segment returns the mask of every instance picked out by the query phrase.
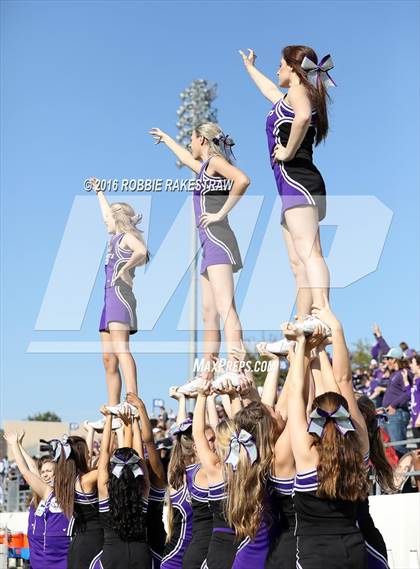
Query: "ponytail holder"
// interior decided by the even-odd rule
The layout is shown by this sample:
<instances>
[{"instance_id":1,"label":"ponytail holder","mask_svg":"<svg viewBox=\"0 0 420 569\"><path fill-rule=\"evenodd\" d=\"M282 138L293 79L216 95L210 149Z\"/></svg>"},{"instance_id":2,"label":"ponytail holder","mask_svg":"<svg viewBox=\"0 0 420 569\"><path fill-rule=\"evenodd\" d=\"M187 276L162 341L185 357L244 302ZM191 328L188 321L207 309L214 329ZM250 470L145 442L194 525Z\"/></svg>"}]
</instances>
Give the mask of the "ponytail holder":
<instances>
[{"instance_id":1,"label":"ponytail holder","mask_svg":"<svg viewBox=\"0 0 420 569\"><path fill-rule=\"evenodd\" d=\"M56 439L52 439L48 444L50 445L53 456L53 461L58 462L63 452L66 460L69 458L72 450L70 443L68 441L68 436L63 434L62 440Z\"/></svg>"},{"instance_id":2,"label":"ponytail holder","mask_svg":"<svg viewBox=\"0 0 420 569\"><path fill-rule=\"evenodd\" d=\"M321 439L324 434L326 422L329 418L333 421L336 427L343 436L348 432L355 431L355 428L348 411L341 405L334 411L332 412L325 411L324 409L318 407L309 414L310 420L307 431L308 433L318 435Z\"/></svg>"},{"instance_id":3,"label":"ponytail holder","mask_svg":"<svg viewBox=\"0 0 420 569\"><path fill-rule=\"evenodd\" d=\"M333 60L329 54L322 58L319 64L314 63L311 59L304 55L301 65L302 69L306 71L308 79L317 87L320 80L324 84L325 88L336 86L336 84L328 72L334 67Z\"/></svg>"},{"instance_id":4,"label":"ponytail holder","mask_svg":"<svg viewBox=\"0 0 420 569\"><path fill-rule=\"evenodd\" d=\"M258 455L258 451L256 446L254 437L250 433L243 429L242 429L239 434L233 433L230 440L229 451L224 464L231 464L234 471L236 471L239 463L241 445L246 450L247 456L252 466L257 459Z\"/></svg>"}]
</instances>

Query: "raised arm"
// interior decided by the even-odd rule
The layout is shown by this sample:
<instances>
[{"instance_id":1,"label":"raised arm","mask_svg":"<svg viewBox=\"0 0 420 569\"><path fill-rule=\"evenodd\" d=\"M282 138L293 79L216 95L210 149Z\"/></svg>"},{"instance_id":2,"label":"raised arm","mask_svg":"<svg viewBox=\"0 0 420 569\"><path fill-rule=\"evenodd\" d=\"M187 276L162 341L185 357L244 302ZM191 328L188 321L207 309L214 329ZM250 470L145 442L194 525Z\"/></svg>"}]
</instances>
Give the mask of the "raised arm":
<instances>
[{"instance_id":1,"label":"raised arm","mask_svg":"<svg viewBox=\"0 0 420 569\"><path fill-rule=\"evenodd\" d=\"M291 363L291 369L288 375L288 426L292 434L291 439L291 443L297 470L304 471L313 467L313 460L311 460L311 451L313 439L307 432L308 423L307 420L305 395L307 390L305 379L307 377L306 370L309 363L308 359L305 355L306 340L303 334L299 330L296 343L295 356Z\"/></svg>"},{"instance_id":2,"label":"raised arm","mask_svg":"<svg viewBox=\"0 0 420 569\"><path fill-rule=\"evenodd\" d=\"M172 386L169 390L169 396L174 399L178 402L178 411L177 415L176 424L179 425L187 418L186 399L185 394L178 392L178 386Z\"/></svg>"},{"instance_id":3,"label":"raised arm","mask_svg":"<svg viewBox=\"0 0 420 569\"><path fill-rule=\"evenodd\" d=\"M95 190L98 200L103 220L105 222L107 218L111 215L111 210L108 202L103 191L100 187L100 183L98 179L94 177L90 178L91 187Z\"/></svg>"},{"instance_id":4,"label":"raised arm","mask_svg":"<svg viewBox=\"0 0 420 569\"><path fill-rule=\"evenodd\" d=\"M144 460L144 451L142 433L139 422L139 417L135 417L133 420L133 427L132 425L133 432L132 447L139 456L141 458ZM149 457L150 459L150 454Z\"/></svg>"},{"instance_id":5,"label":"raised arm","mask_svg":"<svg viewBox=\"0 0 420 569\"><path fill-rule=\"evenodd\" d=\"M152 128L149 132L154 138L156 140L156 144L163 143L170 149L181 162L192 170L196 173L199 173L202 165L200 161L194 159L192 155L188 150L178 143L171 137L160 129L158 128Z\"/></svg>"},{"instance_id":6,"label":"raised arm","mask_svg":"<svg viewBox=\"0 0 420 569\"><path fill-rule=\"evenodd\" d=\"M159 453L156 448L153 433L152 426L144 403L135 393L127 393L127 401L138 409L138 417L139 421L134 420L133 429L133 445L136 451L138 452L134 445L140 436L142 459L143 457L143 444L146 446L147 450L150 467L162 487L166 486L166 480L165 471ZM141 429L140 431L139 420L141 425Z\"/></svg>"},{"instance_id":7,"label":"raised arm","mask_svg":"<svg viewBox=\"0 0 420 569\"><path fill-rule=\"evenodd\" d=\"M276 84L255 67L255 63L256 55L252 49L248 49L248 56L241 49L239 52L243 60L243 62L248 73L262 94L274 104L285 96L280 90Z\"/></svg>"},{"instance_id":8,"label":"raised arm","mask_svg":"<svg viewBox=\"0 0 420 569\"><path fill-rule=\"evenodd\" d=\"M23 446L23 439L25 435L25 434L24 430L19 434L18 438L18 442L21 452L22 456L26 463L28 468L32 473L37 475L38 477L39 475L39 469L36 460L33 459L26 451Z\"/></svg>"},{"instance_id":9,"label":"raised arm","mask_svg":"<svg viewBox=\"0 0 420 569\"><path fill-rule=\"evenodd\" d=\"M4 437L13 452L15 459L17 465L21 474L27 483L36 494L45 500L52 491L52 488L48 485L39 477L38 473L31 472L21 451L17 434L13 432L4 433Z\"/></svg>"},{"instance_id":10,"label":"raised arm","mask_svg":"<svg viewBox=\"0 0 420 569\"><path fill-rule=\"evenodd\" d=\"M346 343L342 326L340 322L333 313L330 307L327 297L324 294L324 307L314 307L313 312L319 319L330 327L332 334L333 362L333 373L335 381L338 386L338 390L347 401L349 407L349 411L354 422L358 433L361 439L363 453L369 449L369 443L366 423L358 406L352 379L350 359ZM323 360L326 368L327 364L324 355Z\"/></svg>"},{"instance_id":11,"label":"raised arm","mask_svg":"<svg viewBox=\"0 0 420 569\"><path fill-rule=\"evenodd\" d=\"M99 497L102 499L108 497L108 492L107 485L109 477L109 474L108 470L110 457L110 445L112 433L112 416L104 405L100 410L105 417L105 423L101 441L99 458L97 466L98 470L97 481Z\"/></svg>"},{"instance_id":12,"label":"raised arm","mask_svg":"<svg viewBox=\"0 0 420 569\"><path fill-rule=\"evenodd\" d=\"M220 464L216 453L213 452L210 447L205 433L206 423L206 400L210 390L210 382L206 381L198 388L198 394L193 419L193 437L199 459L202 466L208 476L216 475Z\"/></svg>"},{"instance_id":13,"label":"raised arm","mask_svg":"<svg viewBox=\"0 0 420 569\"><path fill-rule=\"evenodd\" d=\"M219 420L216 407L216 400L217 394L215 393L211 393L207 398L207 408L208 422L215 432L215 430L219 422Z\"/></svg>"},{"instance_id":14,"label":"raised arm","mask_svg":"<svg viewBox=\"0 0 420 569\"><path fill-rule=\"evenodd\" d=\"M274 409L277 399L278 383L280 372L280 358L272 353L266 351L266 343L257 343L256 348L260 355L266 357L269 361L268 369L261 397L261 402L270 409Z\"/></svg>"}]
</instances>

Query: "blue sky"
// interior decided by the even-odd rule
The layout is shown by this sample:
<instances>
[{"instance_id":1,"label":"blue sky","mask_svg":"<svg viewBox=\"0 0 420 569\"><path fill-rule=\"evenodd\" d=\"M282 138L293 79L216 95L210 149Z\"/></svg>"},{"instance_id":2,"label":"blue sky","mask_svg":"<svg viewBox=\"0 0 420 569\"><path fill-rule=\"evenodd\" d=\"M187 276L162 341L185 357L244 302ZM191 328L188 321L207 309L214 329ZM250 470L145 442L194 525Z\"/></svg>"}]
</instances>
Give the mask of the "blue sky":
<instances>
[{"instance_id":1,"label":"blue sky","mask_svg":"<svg viewBox=\"0 0 420 569\"><path fill-rule=\"evenodd\" d=\"M261 253L265 231L275 204L276 189L268 161L265 136L265 117L270 107L248 78L237 51L241 48L254 47L259 68L274 79L282 46L299 43L313 46L320 57L331 52L335 65L332 75L337 83L330 112L331 131L326 143L315 150L315 161L325 179L329 196L374 196L394 213L377 269L348 286L332 290L332 304L344 324L349 342L371 337L371 323L378 321L391 345L402 340L419 347L419 222L418 55L419 51L418 2L372 2L127 2L3 1L2 5L2 102L1 165L2 209L2 418L24 418L30 413L50 409L71 422L94 416L106 397L101 359L98 353L29 353L30 342L95 342L103 295L103 267L93 267L94 285L80 330L34 330L75 196L85 196L83 180L93 174L101 178L187 178L188 172L179 172L170 153L164 147L155 147L145 133L153 125L176 134L176 110L180 103L179 94L193 79L202 78L218 84L217 106L220 125L235 138L238 164L253 180L248 195L264 197L236 293L239 309L249 291L252 269ZM153 397L166 397L168 386L183 382L190 375L186 354L136 354L141 393L149 406ZM145 220L149 245L156 254L187 197L180 194L154 194ZM177 329L189 287L186 277L179 284L153 330L138 334L139 341L186 341L188 334ZM99 220L81 224L74 256L76 269L62 294L62 305L73 302L86 268L77 269L77 254L108 238ZM351 212L352 230L342 265L356 266L377 234L376 219L370 220ZM279 231L267 245L279 254L263 275L280 295L289 294L289 272ZM245 241L251 207L245 208L231 219L243 249ZM143 308L160 301L158 289L142 298L142 274L137 279L140 324ZM273 329L248 329L244 336L249 340L276 335ZM256 315L267 298L252 290ZM326 226L322 233L327 253L334 232ZM172 244L177 256L190 244L176 239ZM277 314L279 323L290 316L285 312Z\"/></svg>"}]
</instances>

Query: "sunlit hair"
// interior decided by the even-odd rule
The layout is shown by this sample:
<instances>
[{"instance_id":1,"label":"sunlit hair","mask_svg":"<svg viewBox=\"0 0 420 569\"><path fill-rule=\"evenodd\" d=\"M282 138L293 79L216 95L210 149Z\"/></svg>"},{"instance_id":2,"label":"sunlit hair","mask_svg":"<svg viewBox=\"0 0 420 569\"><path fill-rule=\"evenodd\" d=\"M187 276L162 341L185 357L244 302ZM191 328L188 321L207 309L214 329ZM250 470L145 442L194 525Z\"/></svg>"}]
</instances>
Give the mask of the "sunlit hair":
<instances>
[{"instance_id":1,"label":"sunlit hair","mask_svg":"<svg viewBox=\"0 0 420 569\"><path fill-rule=\"evenodd\" d=\"M216 452L222 464L227 456L229 448L231 436L235 433L235 426L232 420L228 419L220 421L216 427L215 433L216 435Z\"/></svg>"},{"instance_id":2,"label":"sunlit hair","mask_svg":"<svg viewBox=\"0 0 420 569\"><path fill-rule=\"evenodd\" d=\"M227 160L228 162L232 163L232 158L230 153L224 153L224 146L216 143L212 140L224 134L222 130L218 124L211 122L206 122L208 123L203 123L195 128L194 131L197 136L203 136L207 140L209 148L209 156L213 156L217 155L221 156Z\"/></svg>"},{"instance_id":3,"label":"sunlit hair","mask_svg":"<svg viewBox=\"0 0 420 569\"><path fill-rule=\"evenodd\" d=\"M139 464L143 471L144 475L135 476L130 467L124 467L119 478L112 473L114 465L111 462L108 467L109 471L108 487L110 515L113 525L115 531L122 541L128 541L140 540L144 537L146 530L146 515L144 511L144 498L148 494L149 484L148 476L146 476L147 468L145 461L141 459L133 449L128 447L117 448L114 454L120 459L125 461L129 460L133 456L139 459Z\"/></svg>"},{"instance_id":4,"label":"sunlit hair","mask_svg":"<svg viewBox=\"0 0 420 569\"><path fill-rule=\"evenodd\" d=\"M56 464L54 480L54 489L57 501L63 512L69 519L72 517L74 508L74 495L76 478L89 472L88 462L89 456L87 444L84 438L77 436L70 436L67 441L71 447L71 451L70 456L66 459L64 452L62 450L61 455Z\"/></svg>"},{"instance_id":5,"label":"sunlit hair","mask_svg":"<svg viewBox=\"0 0 420 569\"><path fill-rule=\"evenodd\" d=\"M185 483L185 479L186 467L196 462L196 454L194 448L194 443L192 435L192 429L190 428L186 431L176 435L168 467L168 481L169 487L175 490L179 490ZM166 541L170 542L173 532L173 517L174 513L172 503L168 494L167 505L168 503L168 513L167 517L168 523L168 528Z\"/></svg>"},{"instance_id":6,"label":"sunlit hair","mask_svg":"<svg viewBox=\"0 0 420 569\"><path fill-rule=\"evenodd\" d=\"M129 233L135 236L140 242L146 246L142 233L135 225L140 222L142 216L135 213L134 209L129 204L122 202L111 203L110 208L115 224L116 233ZM149 260L149 252L147 251L145 260L140 264L146 264Z\"/></svg>"},{"instance_id":7,"label":"sunlit hair","mask_svg":"<svg viewBox=\"0 0 420 569\"><path fill-rule=\"evenodd\" d=\"M316 64L318 63L318 57L314 50L308 46L298 45L289 45L284 48L282 52L283 57L286 62L293 70L297 75L307 91L312 104L316 112L316 145L326 138L329 128L328 123L327 102L329 98L327 90L322 81L318 81L316 87L307 77L307 72L301 66L303 60L305 56Z\"/></svg>"},{"instance_id":8,"label":"sunlit hair","mask_svg":"<svg viewBox=\"0 0 420 569\"><path fill-rule=\"evenodd\" d=\"M255 441L258 452L257 460L251 464L246 450L241 446L239 462L235 472L230 464L226 465L227 497L225 504L225 515L230 527L234 528L238 539L243 539L247 537L254 539L260 526L265 509L266 482L273 456L273 447L275 427L273 419L262 403L253 402L236 414L233 419L235 431L239 433L243 429L252 435Z\"/></svg>"},{"instance_id":9,"label":"sunlit hair","mask_svg":"<svg viewBox=\"0 0 420 569\"><path fill-rule=\"evenodd\" d=\"M360 440L356 431L351 431L343 435L337 428L332 419L327 419L322 437L311 433L314 439L313 444L317 449L319 457L319 463L317 468L318 480L318 486L317 495L323 498L347 500L352 501L364 500L368 495L369 488L366 465L362 454ZM338 393L332 392L327 392L313 399L312 410L319 408L331 413L341 405L348 411L348 404L346 399Z\"/></svg>"},{"instance_id":10,"label":"sunlit hair","mask_svg":"<svg viewBox=\"0 0 420 569\"><path fill-rule=\"evenodd\" d=\"M361 396L357 401L358 406L366 422L368 432L370 449L370 460L374 467L375 478L384 492L395 492L397 489L394 484L394 480L393 469L386 457L385 449L377 416L374 402L366 396Z\"/></svg>"},{"instance_id":11,"label":"sunlit hair","mask_svg":"<svg viewBox=\"0 0 420 569\"><path fill-rule=\"evenodd\" d=\"M43 456L37 460L37 466L39 474L41 474L41 471L44 464L51 463L51 464L55 470L55 464L52 456L48 455L44 455L46 456ZM32 503L35 509L36 510L38 506L41 501L41 497L32 490Z\"/></svg>"}]
</instances>

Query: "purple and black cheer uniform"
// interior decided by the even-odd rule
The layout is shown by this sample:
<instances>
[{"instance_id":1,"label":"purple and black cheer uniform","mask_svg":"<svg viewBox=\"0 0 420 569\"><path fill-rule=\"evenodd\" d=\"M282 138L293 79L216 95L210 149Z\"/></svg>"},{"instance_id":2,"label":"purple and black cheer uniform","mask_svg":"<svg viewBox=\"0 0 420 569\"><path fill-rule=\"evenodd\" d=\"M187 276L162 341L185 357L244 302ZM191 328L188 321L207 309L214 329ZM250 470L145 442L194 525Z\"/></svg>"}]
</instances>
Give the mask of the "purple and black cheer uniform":
<instances>
[{"instance_id":1,"label":"purple and black cheer uniform","mask_svg":"<svg viewBox=\"0 0 420 569\"><path fill-rule=\"evenodd\" d=\"M171 538L166 545L163 558L161 564L161 569L182 569L183 563L183 558L186 550L192 538L192 521L193 515L189 490L186 482L175 492L170 494L169 499L171 503L173 511L173 525Z\"/></svg>"},{"instance_id":2,"label":"purple and black cheer uniform","mask_svg":"<svg viewBox=\"0 0 420 569\"><path fill-rule=\"evenodd\" d=\"M296 512L296 534L297 538L296 565L297 569L361 569L368 569L368 560L366 548L362 533L356 523L358 502L321 498L317 496L318 481L317 468L309 471L296 474L293 499Z\"/></svg>"},{"instance_id":3,"label":"purple and black cheer uniform","mask_svg":"<svg viewBox=\"0 0 420 569\"><path fill-rule=\"evenodd\" d=\"M247 537L241 541L237 540L234 529L229 526L224 514L224 507L227 496L225 481L215 485L209 485L209 504L213 514L213 529L206 560L203 569L251 569L264 569L269 548L269 531L265 521L262 521L254 541Z\"/></svg>"},{"instance_id":4,"label":"purple and black cheer uniform","mask_svg":"<svg viewBox=\"0 0 420 569\"><path fill-rule=\"evenodd\" d=\"M157 488L152 484L149 492L147 513L146 522L147 526L148 542L152 557L152 565L153 569L158 569L161 567L161 563L164 553L166 538L166 533L163 521L163 511L166 489Z\"/></svg>"},{"instance_id":5,"label":"purple and black cheer uniform","mask_svg":"<svg viewBox=\"0 0 420 569\"><path fill-rule=\"evenodd\" d=\"M195 482L195 477L201 466L199 463L186 467L186 481L188 488L191 501L192 513L192 538L185 552L182 565L183 569L201 569L206 558L213 527L213 516L209 506L209 489L200 487Z\"/></svg>"},{"instance_id":6,"label":"purple and black cheer uniform","mask_svg":"<svg viewBox=\"0 0 420 569\"><path fill-rule=\"evenodd\" d=\"M45 508L45 501L41 500L36 510L32 501L29 509L28 528L28 532L27 532L30 551L30 569L44 569L45 564L44 561L44 547L45 525L45 518L44 514Z\"/></svg>"},{"instance_id":7,"label":"purple and black cheer uniform","mask_svg":"<svg viewBox=\"0 0 420 569\"><path fill-rule=\"evenodd\" d=\"M382 535L375 525L369 511L369 501L367 499L357 504L357 523L364 538L368 557L368 569L389 569L386 546Z\"/></svg>"},{"instance_id":8,"label":"purple and black cheer uniform","mask_svg":"<svg viewBox=\"0 0 420 569\"><path fill-rule=\"evenodd\" d=\"M200 226L200 216L204 213L218 213L229 197L229 181L225 178L220 176L214 177L207 174L206 170L211 157L203 163L195 182L194 193L193 197L196 225L199 231L199 235L202 248L202 259L200 273L206 275L209 265L227 264L232 266L232 271L237 273L242 267L241 256L235 235L230 226L227 216L219 222L210 224L206 229Z\"/></svg>"},{"instance_id":9,"label":"purple and black cheer uniform","mask_svg":"<svg viewBox=\"0 0 420 569\"><path fill-rule=\"evenodd\" d=\"M109 499L107 498L99 501L99 515L100 523L103 528L104 536L103 548L91 566L91 569L151 569L152 565L152 560L147 540L146 518L147 512L147 500L143 499L141 504L142 518L140 525L141 529L139 537L135 540L129 541L123 541L114 528L114 521L110 514L110 510Z\"/></svg>"},{"instance_id":10,"label":"purple and black cheer uniform","mask_svg":"<svg viewBox=\"0 0 420 569\"><path fill-rule=\"evenodd\" d=\"M319 222L326 216L326 193L324 181L319 171L313 163L313 148L316 132L315 124L316 111L312 111L311 123L302 142L292 160L276 162L273 158L273 152L276 145L280 143L286 147L290 134L291 128L295 115L292 107L285 102L287 95L274 104L267 117L266 124L266 129L270 159L278 190L282 200L282 224L286 225L284 215L285 211L291 208L302 206L317 206Z\"/></svg>"},{"instance_id":11,"label":"purple and black cheer uniform","mask_svg":"<svg viewBox=\"0 0 420 569\"><path fill-rule=\"evenodd\" d=\"M270 474L268 481L274 521L270 536L271 538L270 549L266 565L266 569L296 569L296 538L295 534L296 518L296 514L293 501L294 482L295 478L280 478Z\"/></svg>"},{"instance_id":12,"label":"purple and black cheer uniform","mask_svg":"<svg viewBox=\"0 0 420 569\"><path fill-rule=\"evenodd\" d=\"M105 266L105 285L104 304L99 327L99 332L109 332L109 322L119 322L128 325L131 335L137 332L136 301L132 288L119 277L114 283L113 280L117 274L131 258L132 254L131 250L122 248L120 244L125 234L120 232L112 237L109 243ZM133 279L135 271L133 267L128 272Z\"/></svg>"},{"instance_id":13,"label":"purple and black cheer uniform","mask_svg":"<svg viewBox=\"0 0 420 569\"><path fill-rule=\"evenodd\" d=\"M98 496L96 491L88 493L80 492L75 489L74 510L74 514L70 524L70 530L73 537L69 548L68 557L68 569L92 569L95 563L100 556L104 541L104 532L99 520Z\"/></svg>"}]
</instances>

